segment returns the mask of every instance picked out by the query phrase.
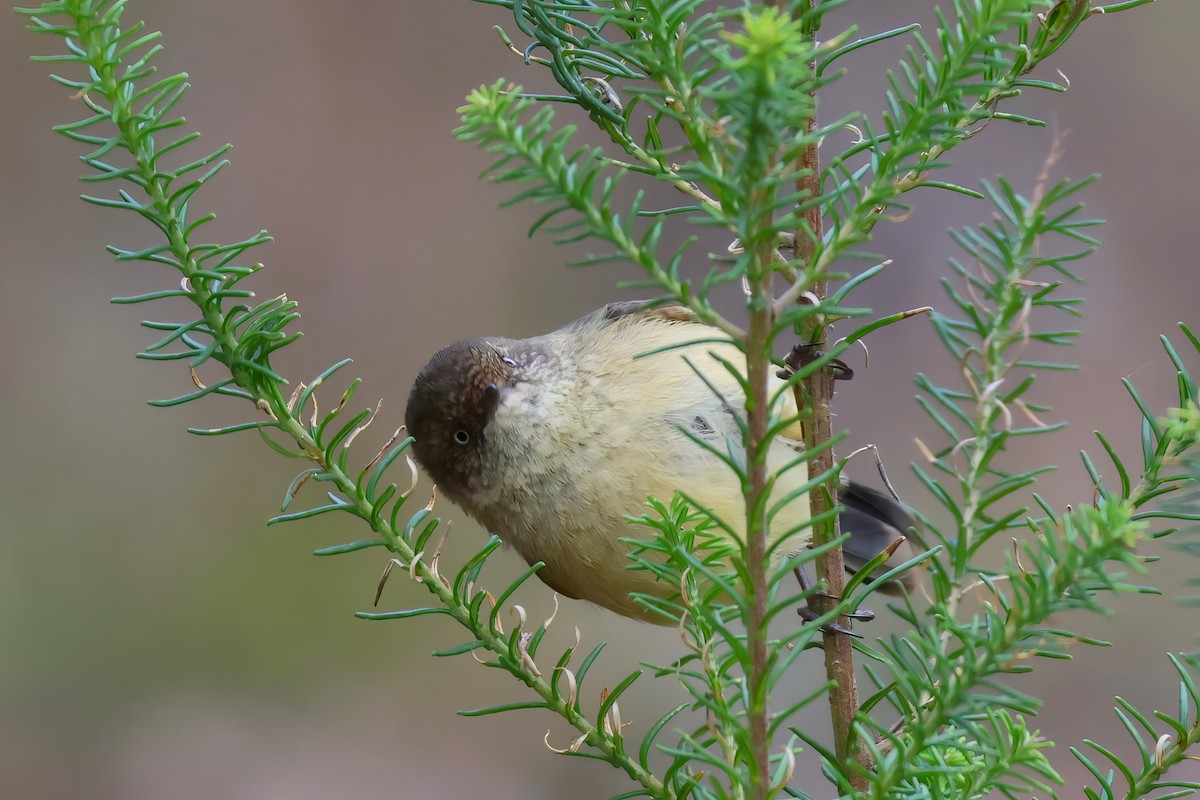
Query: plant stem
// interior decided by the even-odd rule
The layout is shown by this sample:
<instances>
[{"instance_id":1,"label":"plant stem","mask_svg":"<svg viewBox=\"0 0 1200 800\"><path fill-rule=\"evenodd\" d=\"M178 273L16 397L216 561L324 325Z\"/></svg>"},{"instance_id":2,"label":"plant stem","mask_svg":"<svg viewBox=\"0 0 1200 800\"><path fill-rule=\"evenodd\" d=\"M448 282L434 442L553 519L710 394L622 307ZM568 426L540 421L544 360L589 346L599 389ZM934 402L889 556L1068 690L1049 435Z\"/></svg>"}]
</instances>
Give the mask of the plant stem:
<instances>
[{"instance_id":1,"label":"plant stem","mask_svg":"<svg viewBox=\"0 0 1200 800\"><path fill-rule=\"evenodd\" d=\"M533 670L512 662L509 638L486 621L477 618L436 571L419 558L407 541L362 493L354 478L324 452L312 433L297 417L303 409L292 410L279 392L267 390L250 369L237 363L238 337L206 279L192 280L202 269L190 244L184 216L155 167L156 153L153 148L133 148L129 143L138 141L137 126L143 122L136 115L117 75L120 62L109 57L113 49L113 31L96 21L103 8L86 2L65 3L60 10L71 17L84 60L94 72L92 89L110 103L112 122L120 133L118 144L133 155L135 171L149 201L139 210L160 229L191 288L190 296L217 343L215 359L228 367L235 384L245 390L256 407L268 414L310 460L317 464L372 529L382 537L387 548L413 567L412 575L444 604L450 616L468 629L485 648L500 657L506 668L540 697L546 708L567 720L582 736L581 741L594 748L644 788L648 797L674 798L674 791L623 750L619 731L611 735L582 715L572 701L559 694Z\"/></svg>"},{"instance_id":2,"label":"plant stem","mask_svg":"<svg viewBox=\"0 0 1200 800\"><path fill-rule=\"evenodd\" d=\"M859 707L851 638L845 634L827 633L823 639L827 677L832 681L829 698L836 756L843 764L853 760L865 768L869 767L869 755L860 743L852 746L853 723ZM805 427L805 446L811 450L832 439L830 404L833 392L833 373L823 368L805 380L803 386L809 405L808 423ZM826 590L813 596L812 603L817 614L827 613L840 599L845 585L845 573L842 549L836 546L816 558L817 576ZM837 479L833 478L810 493L810 509L814 519L831 509L836 501ZM840 535L837 517L813 525L813 546L822 547ZM825 448L809 462L810 475L831 470L834 465L833 448ZM851 785L858 791L867 787L866 777L858 770L851 773ZM825 296L825 280L814 282L812 291L823 300ZM836 621L843 627L849 627L850 620L841 615ZM823 331L817 342L824 344Z\"/></svg>"},{"instance_id":3,"label":"plant stem","mask_svg":"<svg viewBox=\"0 0 1200 800\"><path fill-rule=\"evenodd\" d=\"M766 798L770 791L769 754L770 749L768 700L770 677L768 667L767 595L768 591L767 559L768 525L767 515L768 475L766 455L771 443L767 437L769 424L768 381L770 362L772 296L770 290L772 247L759 254L756 274L751 281L752 294L747 342L747 378L752 401L747 410L747 484L745 488L748 585L747 643L751 658L751 669L748 676L750 703L748 715L752 746L752 761L755 771L751 778L751 798Z\"/></svg>"},{"instance_id":4,"label":"plant stem","mask_svg":"<svg viewBox=\"0 0 1200 800\"><path fill-rule=\"evenodd\" d=\"M869 765L869 755L861 743L852 745L853 723L859 707L851 638L845 634L827 633L824 640L826 674L832 683L829 698L836 758L842 763L857 762L865 770L848 770L852 788L860 792L868 787L864 772ZM834 465L833 448L816 449L833 437L830 408L834 389L833 372L829 369L819 369L797 386L797 408L807 411L804 435L806 449L817 453L808 464L810 475L830 472ZM814 264L814 256L823 236L822 208L814 203L798 221L795 233L795 257L800 264L810 293L823 303L829 293L823 265ZM827 592L814 595L811 601L817 613L826 613L840 600L845 584L844 562L841 547L833 547L816 558L817 573ZM819 196L822 189L818 147L816 138L817 116L815 93L805 131L810 141L801 153L797 189L801 200ZM811 519L819 519L835 505L838 487L836 476L809 493ZM813 546L819 548L838 538L840 534L837 516L812 525ZM802 340L823 347L826 343L826 331L821 317L816 314L801 332ZM850 620L843 616L836 620L841 627L849 627ZM816 35L815 24L809 35ZM807 409L800 400L807 399Z\"/></svg>"}]
</instances>

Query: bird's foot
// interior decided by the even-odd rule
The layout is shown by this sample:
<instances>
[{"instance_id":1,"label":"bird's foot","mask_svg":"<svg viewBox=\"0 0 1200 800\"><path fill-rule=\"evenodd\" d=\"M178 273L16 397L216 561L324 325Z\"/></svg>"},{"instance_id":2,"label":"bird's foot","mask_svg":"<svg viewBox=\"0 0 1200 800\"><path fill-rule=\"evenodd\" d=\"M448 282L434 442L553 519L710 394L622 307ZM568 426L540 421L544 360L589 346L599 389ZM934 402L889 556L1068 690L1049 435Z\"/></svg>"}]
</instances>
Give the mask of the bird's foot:
<instances>
[{"instance_id":1,"label":"bird's foot","mask_svg":"<svg viewBox=\"0 0 1200 800\"><path fill-rule=\"evenodd\" d=\"M783 360L790 373L786 371L780 371L779 378L786 379L791 374L821 358L825 354L816 343L803 343L795 346ZM831 359L827 366L833 371L833 380L849 380L853 378L854 372L849 366L839 359Z\"/></svg>"},{"instance_id":2,"label":"bird's foot","mask_svg":"<svg viewBox=\"0 0 1200 800\"><path fill-rule=\"evenodd\" d=\"M811 623L825 615L812 606L813 598L818 597L835 600L840 599L830 593L818 590L810 594L805 605L796 611L804 622ZM835 621L831 621L822 625L820 629L826 634L841 634L861 639L863 637ZM875 612L869 609L857 609L852 612L848 612L842 615L851 620L863 622L875 620ZM810 591L812 585L802 567L796 567L794 571L803 591Z\"/></svg>"}]
</instances>

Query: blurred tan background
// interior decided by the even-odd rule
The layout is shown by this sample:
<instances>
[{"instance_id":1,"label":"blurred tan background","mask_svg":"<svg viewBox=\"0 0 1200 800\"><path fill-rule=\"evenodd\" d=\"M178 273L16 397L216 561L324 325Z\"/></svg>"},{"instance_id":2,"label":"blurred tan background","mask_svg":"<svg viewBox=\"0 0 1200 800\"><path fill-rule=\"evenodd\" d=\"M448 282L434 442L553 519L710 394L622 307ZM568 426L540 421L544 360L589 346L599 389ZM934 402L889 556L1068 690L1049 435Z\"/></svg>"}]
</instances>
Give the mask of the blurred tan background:
<instances>
[{"instance_id":1,"label":"blurred tan background","mask_svg":"<svg viewBox=\"0 0 1200 800\"><path fill-rule=\"evenodd\" d=\"M109 306L107 297L169 286L166 270L114 264L103 244L135 248L156 241L146 223L78 202L81 147L50 133L50 125L75 119L80 109L29 54L60 51L61 43L22 32L20 17L0 16L0 160L0 375L0 419L7 420L0 470L0 797L17 799L417 797L602 798L630 788L622 776L601 763L555 757L541 743L567 744L564 726L537 712L465 720L454 710L528 697L511 679L464 656L437 662L428 652L461 641L463 635L441 619L369 624L351 616L369 605L385 556L375 550L328 560L312 558L312 549L363 536L353 520L334 518L266 529L294 469L249 434L217 440L193 438L183 428L239 421L248 410L215 399L181 409L154 410L144 403L191 387L181 367L133 360L152 335L136 325L142 317L169 318L171 309ZM508 190L476 182L486 158L451 136L464 93L501 75L528 82L538 77L502 48L489 26L512 22L501 10L468 2L359 2L340 15L328 4L219 0L201 3L134 1L127 17L166 32L161 70L188 70L195 85L181 108L210 148L232 140L234 166L197 196L193 209L219 213L207 236L230 240L267 227L279 241L256 254L269 268L253 283L261 298L285 292L302 301L304 340L277 363L295 381L348 354L366 382L356 401L364 407L383 397L382 421L362 441L364 461L400 421L410 381L429 354L451 340L490 333L522 336L549 329L622 295L614 287L630 268L567 269L572 253L524 236L532 209L499 210ZM1086 195L1090 213L1111 221L1099 234L1106 247L1080 267L1089 283L1078 373L1044 375L1035 394L1073 424L1067 431L1024 444L1008 456L1011 465L1057 462L1064 468L1041 488L1059 506L1092 499L1077 453L1100 427L1134 460L1136 419L1118 381L1131 374L1161 409L1173 385L1156 338L1179 320L1200 324L1195 219L1199 4L1170 0L1135 12L1091 21L1054 62L1072 82L1066 95L1033 94L1004 108L1044 117L1070 133L1058 176L1105 175ZM1126 599L1116 619L1062 619L1119 646L1081 651L1076 664L1047 663L1019 685L1048 699L1039 727L1062 746L1090 737L1122 746L1110 696L1119 692L1145 709L1171 707L1177 695L1163 651L1193 647L1200 617L1169 602ZM925 321L918 319L872 339L872 365L839 389L838 422L853 429L852 444L879 443L893 480L911 503L930 504L905 465L916 456L913 435L939 441L912 399L916 370L952 379ZM944 230L990 217L986 205L926 191L906 224L881 224L875 249L896 261L858 300L882 312L945 302L936 282L953 250ZM578 624L586 647L611 642L591 685L594 692L643 661L666 663L682 652L674 635L566 600L554 629L560 646ZM968 184L1002 171L1028 192L1051 145L1047 131L995 124L956 154L955 178ZM894 42L847 61L852 73L823 107L827 120L858 107L878 116L884 67L897 60ZM622 705L633 736L684 696L674 684L643 679ZM867 17L863 33L933 17L930 1L860 2L848 8ZM478 530L446 503L438 510L455 521L448 564L483 541ZM780 699L808 693L821 679L818 655L801 656ZM1200 562L1173 557L1147 579L1171 588L1200 569ZM425 602L420 587L393 578L382 605L397 608ZM518 598L538 620L552 609L548 591L531 584ZM503 585L524 565L502 553L489 568L490 585ZM823 797L829 791L808 759L797 783ZM1084 777L1063 746L1052 755L1075 788ZM868 633L889 634L896 621L884 612ZM852 474L874 481L874 469L863 459Z\"/></svg>"}]
</instances>

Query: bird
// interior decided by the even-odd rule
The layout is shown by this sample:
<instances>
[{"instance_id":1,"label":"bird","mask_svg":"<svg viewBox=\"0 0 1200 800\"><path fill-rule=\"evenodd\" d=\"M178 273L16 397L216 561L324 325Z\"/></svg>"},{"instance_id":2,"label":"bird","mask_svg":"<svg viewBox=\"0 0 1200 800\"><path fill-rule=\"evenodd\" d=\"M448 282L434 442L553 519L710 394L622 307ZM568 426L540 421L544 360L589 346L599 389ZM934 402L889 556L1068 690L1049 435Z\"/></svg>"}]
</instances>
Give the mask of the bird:
<instances>
[{"instance_id":1,"label":"bird","mask_svg":"<svg viewBox=\"0 0 1200 800\"><path fill-rule=\"evenodd\" d=\"M631 569L629 538L647 530L630 524L629 517L645 513L648 496L668 502L678 490L739 533L745 517L741 480L729 466L694 439L725 449L742 446L738 415L744 416L744 391L722 361L745 368L745 355L721 332L683 305L650 301L612 303L550 333L522 339L486 337L456 342L437 352L418 374L409 396L405 419L416 460L446 497L531 564L543 562L537 576L560 595L589 601L624 616L664 624L671 622L630 597L636 592L666 599L677 592L646 570ZM848 570L858 569L890 546L896 547L881 571L912 557L903 540L913 522L910 514L883 492L849 481L839 493L842 527L851 533L843 548ZM775 558L780 562L810 544L809 501L803 494L785 503L771 520L770 538L790 537ZM797 460L802 438L797 421L770 445L767 468L775 471ZM805 463L777 475L773 497L782 497L808 481ZM792 391L783 391L775 415L796 417ZM772 375L772 390L783 380ZM907 574L897 583L912 586Z\"/></svg>"}]
</instances>

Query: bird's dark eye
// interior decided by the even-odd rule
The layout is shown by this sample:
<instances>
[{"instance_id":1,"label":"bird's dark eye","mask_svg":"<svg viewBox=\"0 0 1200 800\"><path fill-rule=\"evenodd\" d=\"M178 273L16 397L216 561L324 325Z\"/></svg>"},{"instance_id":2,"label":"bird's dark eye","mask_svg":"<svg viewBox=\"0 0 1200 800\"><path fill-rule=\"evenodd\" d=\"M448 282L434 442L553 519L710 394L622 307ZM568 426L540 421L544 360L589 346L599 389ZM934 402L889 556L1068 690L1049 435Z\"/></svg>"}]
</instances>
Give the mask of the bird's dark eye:
<instances>
[{"instance_id":1,"label":"bird's dark eye","mask_svg":"<svg viewBox=\"0 0 1200 800\"><path fill-rule=\"evenodd\" d=\"M514 359L508 356L502 356L502 361L507 365L511 367L516 367L518 363Z\"/></svg>"},{"instance_id":2,"label":"bird's dark eye","mask_svg":"<svg viewBox=\"0 0 1200 800\"><path fill-rule=\"evenodd\" d=\"M470 434L464 430L457 430L453 435L454 441L460 445L465 445L469 443L471 439Z\"/></svg>"}]
</instances>

